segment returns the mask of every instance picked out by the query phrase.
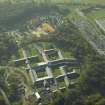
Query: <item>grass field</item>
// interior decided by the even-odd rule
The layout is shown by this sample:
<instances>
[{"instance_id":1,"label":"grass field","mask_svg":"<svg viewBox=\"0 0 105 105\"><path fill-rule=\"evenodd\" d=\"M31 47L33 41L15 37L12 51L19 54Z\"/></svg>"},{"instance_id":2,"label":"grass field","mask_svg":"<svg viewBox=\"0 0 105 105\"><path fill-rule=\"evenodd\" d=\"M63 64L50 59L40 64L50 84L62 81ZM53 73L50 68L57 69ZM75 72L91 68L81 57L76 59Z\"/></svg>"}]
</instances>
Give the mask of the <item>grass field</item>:
<instances>
[{"instance_id":1,"label":"grass field","mask_svg":"<svg viewBox=\"0 0 105 105\"><path fill-rule=\"evenodd\" d=\"M62 54L64 57L65 58L74 58L73 54L72 53L72 52L67 51L69 50L61 50Z\"/></svg>"},{"instance_id":2,"label":"grass field","mask_svg":"<svg viewBox=\"0 0 105 105\"><path fill-rule=\"evenodd\" d=\"M105 0L47 0L48 2L61 3L73 2L76 3L100 3L98 4L102 3L105 3ZM26 2L28 1L33 2L31 1L38 2L46 2L43 0L10 0L12 1L16 1L20 2L18 1L23 2L21 1ZM9 1L7 0L0 0L2 2Z\"/></svg>"},{"instance_id":3,"label":"grass field","mask_svg":"<svg viewBox=\"0 0 105 105\"><path fill-rule=\"evenodd\" d=\"M36 71L38 78L41 78L47 76L47 75L46 71L38 71L37 73Z\"/></svg>"},{"instance_id":4,"label":"grass field","mask_svg":"<svg viewBox=\"0 0 105 105\"><path fill-rule=\"evenodd\" d=\"M65 80L62 80L58 82L58 86L59 88L67 86L66 85L64 81Z\"/></svg>"},{"instance_id":5,"label":"grass field","mask_svg":"<svg viewBox=\"0 0 105 105\"><path fill-rule=\"evenodd\" d=\"M61 75L61 70L58 68L53 68L52 71L54 77L56 77L60 75Z\"/></svg>"},{"instance_id":6,"label":"grass field","mask_svg":"<svg viewBox=\"0 0 105 105\"><path fill-rule=\"evenodd\" d=\"M85 4L83 3L87 4L85 3L96 4L104 4L105 2L105 0L47 0L46 3L78 3ZM0 0L0 2L9 2L20 3L18 2L22 3L29 2L33 2L44 3L46 1L44 0Z\"/></svg>"},{"instance_id":7,"label":"grass field","mask_svg":"<svg viewBox=\"0 0 105 105\"><path fill-rule=\"evenodd\" d=\"M84 3L97 4L101 4L105 3L105 0L70 0L71 2L78 3Z\"/></svg>"},{"instance_id":8,"label":"grass field","mask_svg":"<svg viewBox=\"0 0 105 105\"><path fill-rule=\"evenodd\" d=\"M93 11L86 14L87 17L91 19L99 19L105 17L105 9L101 9L97 11Z\"/></svg>"},{"instance_id":9,"label":"grass field","mask_svg":"<svg viewBox=\"0 0 105 105\"><path fill-rule=\"evenodd\" d=\"M29 44L31 45L27 45L25 48L27 55L28 56L33 56L38 55L39 52L37 50L34 45L35 44Z\"/></svg>"}]
</instances>

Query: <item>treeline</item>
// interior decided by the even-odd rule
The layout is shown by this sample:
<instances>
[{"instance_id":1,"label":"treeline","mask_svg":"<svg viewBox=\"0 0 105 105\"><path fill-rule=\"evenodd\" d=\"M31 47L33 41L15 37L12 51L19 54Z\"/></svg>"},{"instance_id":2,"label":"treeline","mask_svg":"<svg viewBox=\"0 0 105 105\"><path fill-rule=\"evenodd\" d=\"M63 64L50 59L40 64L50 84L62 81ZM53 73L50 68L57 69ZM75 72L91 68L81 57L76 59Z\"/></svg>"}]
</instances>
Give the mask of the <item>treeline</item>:
<instances>
[{"instance_id":1,"label":"treeline","mask_svg":"<svg viewBox=\"0 0 105 105\"><path fill-rule=\"evenodd\" d=\"M19 29L21 30L24 26L26 23L26 21L34 18L37 16L43 16L41 15L45 16L49 14L54 12L58 12L64 14L65 16L65 13L70 12L66 9L67 12L65 12L65 9L59 7L53 4L42 4L40 5L32 3L28 3L16 4L12 5L8 4L2 4L4 3L0 4L0 29L2 31L10 30L10 29L12 30Z\"/></svg>"},{"instance_id":2,"label":"treeline","mask_svg":"<svg viewBox=\"0 0 105 105\"><path fill-rule=\"evenodd\" d=\"M13 54L16 53L17 49L17 46L15 41L12 36L5 33L1 33L3 34L0 34L0 65L5 65L10 59Z\"/></svg>"},{"instance_id":3,"label":"treeline","mask_svg":"<svg viewBox=\"0 0 105 105\"><path fill-rule=\"evenodd\" d=\"M105 86L105 65L105 57L98 54L86 40L82 38L82 34L73 24L69 19L65 19L63 24L59 27L58 28L59 31L56 33L50 36L50 35L47 37L43 37L39 39L33 36L32 38L27 39L23 45L34 43L39 41L39 40L43 42L51 42L55 44L60 48L60 47L68 51L72 51L74 55L77 59L81 66L81 72L80 77L77 81L77 83L66 92L62 93L58 93L55 97L54 95L53 101L51 105L105 105L105 90L104 92ZM27 43L28 42L30 43Z\"/></svg>"}]
</instances>

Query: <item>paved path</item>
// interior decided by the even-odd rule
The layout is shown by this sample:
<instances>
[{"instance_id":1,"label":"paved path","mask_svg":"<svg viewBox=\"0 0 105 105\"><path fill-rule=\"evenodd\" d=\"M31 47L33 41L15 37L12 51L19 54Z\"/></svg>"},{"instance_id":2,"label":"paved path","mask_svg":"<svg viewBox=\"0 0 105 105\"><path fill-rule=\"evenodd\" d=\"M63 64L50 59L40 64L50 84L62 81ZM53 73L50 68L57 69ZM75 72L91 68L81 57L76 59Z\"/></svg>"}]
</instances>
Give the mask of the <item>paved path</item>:
<instances>
[{"instance_id":1,"label":"paved path","mask_svg":"<svg viewBox=\"0 0 105 105\"><path fill-rule=\"evenodd\" d=\"M6 105L11 105L9 100L6 94L3 89L0 88L0 92L2 95L5 101Z\"/></svg>"},{"instance_id":2,"label":"paved path","mask_svg":"<svg viewBox=\"0 0 105 105\"><path fill-rule=\"evenodd\" d=\"M35 45L35 46L39 52L42 56L45 62L48 62L47 56L46 55L43 49L44 48L42 48L36 44ZM51 69L52 68L46 67L46 71L49 77L53 77L53 75Z\"/></svg>"},{"instance_id":3,"label":"paved path","mask_svg":"<svg viewBox=\"0 0 105 105\"><path fill-rule=\"evenodd\" d=\"M52 68L46 67L46 71L49 77L53 77L53 75L51 69ZM46 54L45 55L44 51L42 51L42 56L45 62L49 62L48 61Z\"/></svg>"},{"instance_id":4,"label":"paved path","mask_svg":"<svg viewBox=\"0 0 105 105\"><path fill-rule=\"evenodd\" d=\"M66 73L64 69L64 67L60 67L61 71L62 74L66 76L65 77L64 80L67 87L69 86L69 81L66 75ZM63 59L64 58L60 50L58 50L58 54L60 59Z\"/></svg>"},{"instance_id":5,"label":"paved path","mask_svg":"<svg viewBox=\"0 0 105 105\"><path fill-rule=\"evenodd\" d=\"M27 67L30 71L30 73L33 83L35 82L38 77L37 76L36 72L33 70L32 69L30 65L30 62L27 57L26 51L22 48L23 55L26 60Z\"/></svg>"},{"instance_id":6,"label":"paved path","mask_svg":"<svg viewBox=\"0 0 105 105\"><path fill-rule=\"evenodd\" d=\"M25 61L27 65L27 68L31 71L29 71L33 84L37 78L37 76L36 72L33 71L31 67L29 62L30 62L27 57L26 50L25 52L24 48L21 48L23 55L23 57L27 60ZM19 43L18 38L17 40L15 35L17 35L19 39L23 38L18 34L19 33L13 32L11 33L13 37L14 37L16 41L18 46L20 47L20 41Z\"/></svg>"}]
</instances>

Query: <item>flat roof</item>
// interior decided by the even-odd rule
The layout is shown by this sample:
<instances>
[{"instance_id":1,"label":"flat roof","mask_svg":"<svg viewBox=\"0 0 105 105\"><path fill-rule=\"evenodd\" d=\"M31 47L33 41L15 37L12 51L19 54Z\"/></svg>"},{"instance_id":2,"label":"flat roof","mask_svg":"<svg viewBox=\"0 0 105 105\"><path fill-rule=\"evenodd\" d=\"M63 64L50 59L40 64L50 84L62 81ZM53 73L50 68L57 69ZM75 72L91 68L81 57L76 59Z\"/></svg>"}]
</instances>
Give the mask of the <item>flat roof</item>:
<instances>
[{"instance_id":1,"label":"flat roof","mask_svg":"<svg viewBox=\"0 0 105 105\"><path fill-rule=\"evenodd\" d=\"M41 62L36 64L38 64L38 66L48 65L47 64L47 62Z\"/></svg>"},{"instance_id":2,"label":"flat roof","mask_svg":"<svg viewBox=\"0 0 105 105\"><path fill-rule=\"evenodd\" d=\"M47 76L45 77L44 77L36 79L36 82L45 80L52 79L54 78L52 77Z\"/></svg>"}]
</instances>

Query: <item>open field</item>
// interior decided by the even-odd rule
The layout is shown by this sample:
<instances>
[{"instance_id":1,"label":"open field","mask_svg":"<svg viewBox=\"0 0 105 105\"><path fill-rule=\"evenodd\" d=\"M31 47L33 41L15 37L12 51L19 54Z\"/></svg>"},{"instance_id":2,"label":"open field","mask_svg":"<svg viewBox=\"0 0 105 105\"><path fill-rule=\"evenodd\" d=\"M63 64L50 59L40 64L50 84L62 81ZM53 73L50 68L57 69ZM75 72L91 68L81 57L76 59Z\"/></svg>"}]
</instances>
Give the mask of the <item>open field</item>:
<instances>
[{"instance_id":1,"label":"open field","mask_svg":"<svg viewBox=\"0 0 105 105\"><path fill-rule=\"evenodd\" d=\"M47 75L46 71L38 71L37 73L36 71L38 78L41 78L47 76Z\"/></svg>"},{"instance_id":2,"label":"open field","mask_svg":"<svg viewBox=\"0 0 105 105\"><path fill-rule=\"evenodd\" d=\"M92 10L89 12L85 14L85 11L84 13L88 18L93 19L99 19L105 17L105 8L95 11L96 10Z\"/></svg>"},{"instance_id":3,"label":"open field","mask_svg":"<svg viewBox=\"0 0 105 105\"><path fill-rule=\"evenodd\" d=\"M82 88L86 89L84 83L88 81L83 81L83 87L81 84L81 79L82 80L81 76L83 75L90 78L84 79L85 80L91 79L92 75L94 81L94 74L99 72L94 73L94 72L88 74L90 75L88 76L85 75L85 70L87 74L88 69L92 71L93 68L95 72L98 69L105 68L100 64L95 65L102 60L99 56L104 52L105 46L105 34L99 26L105 29L105 0L0 0L0 26L0 31L2 28L4 33L6 31L7 35L12 35L17 45L17 50L13 54L10 60L10 66L13 64L14 67L19 68L22 73L23 71L25 76L23 79L23 74L18 76L17 80L21 78L22 84L24 86L24 90L25 98L28 102L27 97L31 96L35 101L38 100L35 96L37 92L42 99L50 101L45 97L53 98L53 91L59 91L60 94L63 89L67 90L73 90L79 86L79 81ZM47 27L48 25L53 27L55 30L51 34ZM31 90L30 95L27 95L27 90ZM27 76L29 80L29 84L23 84L27 82ZM44 105L50 105L43 101ZM1 26L6 28L7 30L4 30ZM96 21L100 22L98 25ZM32 103L34 101L28 100ZM12 91L17 89L11 89ZM27 103L23 105L28 105ZM5 2L6 3L1 3L1 2ZM98 55L99 49L100 51ZM97 83L98 77L96 81ZM46 32L47 34L43 33ZM83 10L88 10L86 11ZM7 76L9 75L4 75ZM68 98L71 99L73 98ZM75 98L74 101L75 103Z\"/></svg>"},{"instance_id":4,"label":"open field","mask_svg":"<svg viewBox=\"0 0 105 105\"><path fill-rule=\"evenodd\" d=\"M3 1L7 1L5 3L1 3L0 6L0 24L1 24L3 28L2 28L3 30L10 29L11 29L11 27L15 29L17 28L21 28L22 30L22 25L24 25L26 21L36 15L40 16L41 15L46 15L47 18L50 12L51 13L53 14L55 11L57 15L57 12L59 17L60 14L58 13L62 12L65 13L65 11L64 11L60 8L61 9L59 12L59 9L54 7L55 8L51 7L52 8L48 7L43 7L43 9L40 8L40 4L37 10L34 4L33 6L33 1L35 1L35 0L31 0L30 1L28 0L29 2L19 3L19 1L23 2L21 1L23 0L18 0L18 1L18 3L16 3L13 5L10 4L11 1L17 1L17 0L8 0L10 1L5 0L1 0L1 2ZM62 5L58 7L66 8L70 8L71 9L75 7L76 8L80 8L87 5L90 6L90 4L94 5L98 4L96 5L104 5L105 3L105 1L103 0L50 0L52 1L47 1L49 2L48 4L52 3L52 2L60 4L58 3L65 3L65 4L68 3L67 5L69 6L63 6ZM68 14L73 15L70 17L75 17L74 13L70 12L72 13L66 13L66 15ZM98 13L100 17L100 14L102 14L102 16L105 16L104 13L104 9L103 12L99 13ZM96 17L94 13L93 16L94 17ZM40 0L37 0L36 1L41 2L40 1ZM42 0L41 1L44 2L46 1ZM18 22L16 21L21 20ZM34 15L33 13L34 11ZM46 6L46 3L45 4ZM91 17L91 14L90 15Z\"/></svg>"},{"instance_id":5,"label":"open field","mask_svg":"<svg viewBox=\"0 0 105 105\"><path fill-rule=\"evenodd\" d=\"M49 0L45 2L56 3L88 3L95 4L93 3L97 4L101 4L105 3L105 0ZM23 2L35 2L42 3L46 1L42 0L8 0L10 1L6 0L0 0L0 2L11 2L9 1L13 2L17 2L17 1L22 3Z\"/></svg>"},{"instance_id":6,"label":"open field","mask_svg":"<svg viewBox=\"0 0 105 105\"><path fill-rule=\"evenodd\" d=\"M61 70L58 68L52 68L52 72L54 77L56 77L60 75L61 75Z\"/></svg>"},{"instance_id":7,"label":"open field","mask_svg":"<svg viewBox=\"0 0 105 105\"><path fill-rule=\"evenodd\" d=\"M79 3L83 4L81 3L85 4L84 3L97 4L104 4L105 2L105 0L72 0L74 1L70 0L70 1L75 3Z\"/></svg>"}]
</instances>

